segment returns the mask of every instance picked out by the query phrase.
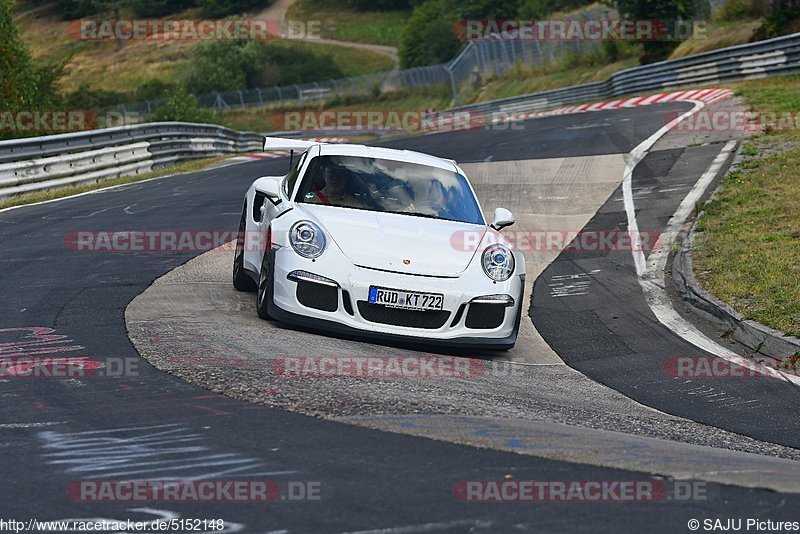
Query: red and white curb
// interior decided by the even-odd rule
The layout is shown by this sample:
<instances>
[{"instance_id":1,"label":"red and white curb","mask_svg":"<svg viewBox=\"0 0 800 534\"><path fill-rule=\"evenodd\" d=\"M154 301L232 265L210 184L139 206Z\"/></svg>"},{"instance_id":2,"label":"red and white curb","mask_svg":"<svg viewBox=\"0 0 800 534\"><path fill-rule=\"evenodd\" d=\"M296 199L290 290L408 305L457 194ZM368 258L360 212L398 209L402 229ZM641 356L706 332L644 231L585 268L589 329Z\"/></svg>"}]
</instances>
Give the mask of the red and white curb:
<instances>
[{"instance_id":1,"label":"red and white curb","mask_svg":"<svg viewBox=\"0 0 800 534\"><path fill-rule=\"evenodd\" d=\"M605 102L568 106L548 111L523 113L514 114L509 117L504 117L499 121L504 122L511 120L525 119L552 116L615 109L628 108L672 102L692 102L703 101L708 106L733 96L733 91L726 89L712 89L679 91L670 93L662 93L646 96L635 97Z\"/></svg>"}]
</instances>

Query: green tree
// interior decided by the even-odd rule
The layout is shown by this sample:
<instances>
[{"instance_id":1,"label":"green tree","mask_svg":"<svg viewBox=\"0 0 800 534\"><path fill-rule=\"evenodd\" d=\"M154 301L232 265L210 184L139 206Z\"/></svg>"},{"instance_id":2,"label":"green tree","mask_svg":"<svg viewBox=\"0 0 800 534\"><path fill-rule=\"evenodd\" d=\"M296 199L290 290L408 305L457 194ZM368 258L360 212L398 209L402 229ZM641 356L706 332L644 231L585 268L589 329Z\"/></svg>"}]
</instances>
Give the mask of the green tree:
<instances>
[{"instance_id":1,"label":"green tree","mask_svg":"<svg viewBox=\"0 0 800 534\"><path fill-rule=\"evenodd\" d=\"M660 20L672 25L672 21L692 19L694 5L693 0L616 0L615 3L622 18L641 20ZM650 63L666 59L679 43L672 39L642 41L642 48L643 52L639 59L642 64Z\"/></svg>"},{"instance_id":2,"label":"green tree","mask_svg":"<svg viewBox=\"0 0 800 534\"><path fill-rule=\"evenodd\" d=\"M771 4L771 8L764 20L763 25L756 30L754 37L756 40L765 39L800 31L800 0L773 0Z\"/></svg>"},{"instance_id":3,"label":"green tree","mask_svg":"<svg viewBox=\"0 0 800 534\"><path fill-rule=\"evenodd\" d=\"M456 0L429 0L415 8L403 32L399 49L399 54L402 66L406 68L442 63L451 60L462 44L457 36L456 27L459 20L458 4Z\"/></svg>"},{"instance_id":4,"label":"green tree","mask_svg":"<svg viewBox=\"0 0 800 534\"><path fill-rule=\"evenodd\" d=\"M54 85L62 71L61 67L37 64L32 59L27 49L20 39L18 31L12 20L12 0L0 0L0 109L34 109L54 105L58 100Z\"/></svg>"}]
</instances>

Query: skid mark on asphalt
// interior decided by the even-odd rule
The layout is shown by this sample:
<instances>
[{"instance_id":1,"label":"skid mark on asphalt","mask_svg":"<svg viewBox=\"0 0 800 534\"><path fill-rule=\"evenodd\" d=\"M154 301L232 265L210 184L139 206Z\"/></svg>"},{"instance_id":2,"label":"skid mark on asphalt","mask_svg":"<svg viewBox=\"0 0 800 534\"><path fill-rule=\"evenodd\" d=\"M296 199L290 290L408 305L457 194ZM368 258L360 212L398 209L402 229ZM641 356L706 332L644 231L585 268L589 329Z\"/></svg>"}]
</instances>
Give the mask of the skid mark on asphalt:
<instances>
[{"instance_id":1,"label":"skid mark on asphalt","mask_svg":"<svg viewBox=\"0 0 800 534\"><path fill-rule=\"evenodd\" d=\"M42 456L48 464L62 467L67 474L90 477L100 479L151 475L163 479L201 480L213 478L271 476L295 474L297 470L271 470L260 460L228 452L218 453L203 442L208 438L179 423L160 425L76 432L46 431L36 434L42 442Z\"/></svg>"},{"instance_id":2,"label":"skid mark on asphalt","mask_svg":"<svg viewBox=\"0 0 800 534\"><path fill-rule=\"evenodd\" d=\"M599 269L595 269L587 273L561 275L557 275L550 278L549 288L551 296L556 298L583 295L587 294L588 289L592 282L589 277L602 271Z\"/></svg>"}]
</instances>

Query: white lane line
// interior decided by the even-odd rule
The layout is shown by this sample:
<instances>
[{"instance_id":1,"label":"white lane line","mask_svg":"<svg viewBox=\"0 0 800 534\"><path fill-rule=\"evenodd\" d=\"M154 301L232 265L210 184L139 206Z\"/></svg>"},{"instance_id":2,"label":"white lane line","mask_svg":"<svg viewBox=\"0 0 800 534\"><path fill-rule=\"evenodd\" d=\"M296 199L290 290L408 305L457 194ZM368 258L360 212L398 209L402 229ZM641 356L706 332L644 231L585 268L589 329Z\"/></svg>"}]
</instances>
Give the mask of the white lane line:
<instances>
[{"instance_id":1,"label":"white lane line","mask_svg":"<svg viewBox=\"0 0 800 534\"><path fill-rule=\"evenodd\" d=\"M675 213L669 221L665 230L659 237L648 261L646 263L642 249L633 253L639 258L636 262L645 266L641 272L637 269L638 278L648 304L660 322L696 346L710 353L725 357L737 356L736 354L705 336L693 325L683 319L672 306L664 285L664 273L670 248L678 234L682 225L690 215L692 210L736 145L736 141L729 141L716 157L710 166L683 200Z\"/></svg>"},{"instance_id":2,"label":"white lane line","mask_svg":"<svg viewBox=\"0 0 800 534\"><path fill-rule=\"evenodd\" d=\"M667 227L656 242L660 245L651 253L650 262L646 261L643 250L632 247L632 254L639 282L649 307L660 323L690 343L705 351L744 367L800 385L800 377L759 366L757 362L740 356L710 339L692 324L685 320L674 308L664 286L664 272L670 248L680 228L735 146L735 141L729 141L723 148L683 201L668 223ZM629 232L633 235L639 235L638 223L636 219L632 181L633 170L657 141L678 123L701 110L706 104L701 101L694 101L693 109L683 114L664 126L634 148L629 155L623 178L623 197Z\"/></svg>"},{"instance_id":3,"label":"white lane line","mask_svg":"<svg viewBox=\"0 0 800 534\"><path fill-rule=\"evenodd\" d=\"M700 101L695 101L692 109L677 117L662 127L634 148L628 155L623 177L623 198L628 224L628 230L632 235L640 235L636 219L632 188L632 175L634 169L644 157L653 145L672 128L685 119L691 116L703 108L705 104ZM645 270L645 257L642 251L631 250L636 269L637 276L641 277Z\"/></svg>"},{"instance_id":4,"label":"white lane line","mask_svg":"<svg viewBox=\"0 0 800 534\"><path fill-rule=\"evenodd\" d=\"M36 428L56 425L65 424L62 422L29 422L27 423L8 423L0 424L0 429L15 429Z\"/></svg>"}]
</instances>

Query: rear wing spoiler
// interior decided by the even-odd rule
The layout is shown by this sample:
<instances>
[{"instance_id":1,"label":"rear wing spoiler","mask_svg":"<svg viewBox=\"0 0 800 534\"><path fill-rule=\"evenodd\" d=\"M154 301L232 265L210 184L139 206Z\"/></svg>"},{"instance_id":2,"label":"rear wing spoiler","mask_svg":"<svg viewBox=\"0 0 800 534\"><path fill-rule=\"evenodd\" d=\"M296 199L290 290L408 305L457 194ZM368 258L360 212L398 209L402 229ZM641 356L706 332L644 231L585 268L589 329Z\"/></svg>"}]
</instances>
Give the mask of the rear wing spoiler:
<instances>
[{"instance_id":1,"label":"rear wing spoiler","mask_svg":"<svg viewBox=\"0 0 800 534\"><path fill-rule=\"evenodd\" d=\"M299 151L304 151L313 146L321 144L325 144L318 141L310 141L271 137L265 137L264 146L264 151L276 151L280 150Z\"/></svg>"}]
</instances>

